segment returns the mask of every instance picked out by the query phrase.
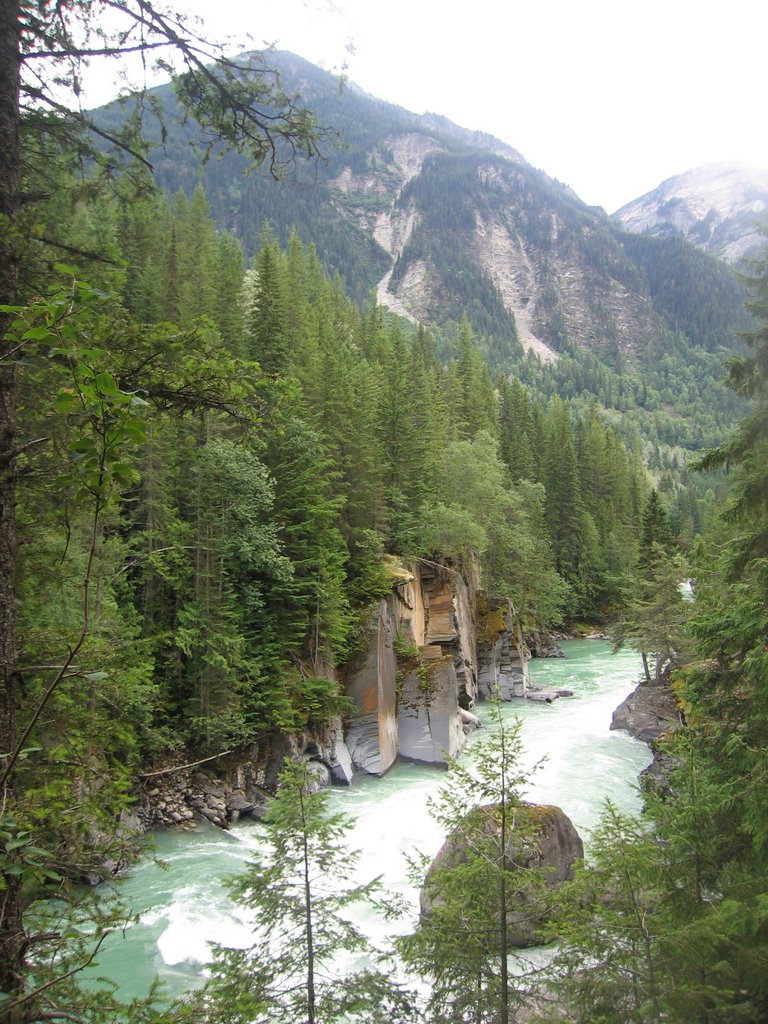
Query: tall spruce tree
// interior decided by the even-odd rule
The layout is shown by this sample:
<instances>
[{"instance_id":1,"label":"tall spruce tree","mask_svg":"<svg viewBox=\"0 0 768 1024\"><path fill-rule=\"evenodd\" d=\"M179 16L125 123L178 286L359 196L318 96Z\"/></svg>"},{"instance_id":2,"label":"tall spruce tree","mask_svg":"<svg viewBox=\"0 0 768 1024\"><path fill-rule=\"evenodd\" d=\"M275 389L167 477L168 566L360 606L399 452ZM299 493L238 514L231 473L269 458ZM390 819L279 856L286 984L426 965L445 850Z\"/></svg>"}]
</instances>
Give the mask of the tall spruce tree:
<instances>
[{"instance_id":1,"label":"tall spruce tree","mask_svg":"<svg viewBox=\"0 0 768 1024\"><path fill-rule=\"evenodd\" d=\"M647 794L643 821L627 821L610 810L597 837L593 866L576 889L571 921L561 921L556 932L567 959L554 973L570 1017L578 1021L720 1024L764 1020L768 1011L768 816L764 797L768 715L766 709L768 594L764 538L768 535L765 479L768 394L768 260L756 262L752 306L760 325L746 337L751 351L733 364L730 382L752 396L756 404L731 441L701 461L710 468L732 459L732 495L692 553L695 587L686 631L694 649L675 674L674 685L685 724L663 745L672 762L663 792ZM644 519L645 550L640 560L647 575L671 575L667 528L658 498L649 498Z\"/></svg>"},{"instance_id":2,"label":"tall spruce tree","mask_svg":"<svg viewBox=\"0 0 768 1024\"><path fill-rule=\"evenodd\" d=\"M377 899L377 883L360 884L354 881L357 854L347 848L344 838L352 823L342 815L329 812L328 790L319 790L306 762L287 762L281 775L279 788L265 819L265 849L242 876L232 883L232 891L239 903L253 913L255 935L252 945L239 950L218 949L205 999L205 1019L218 1024L328 1024L351 1019L362 1024L389 1024L414 1020L410 999L379 963L380 954L351 919L355 907Z\"/></svg>"},{"instance_id":3,"label":"tall spruce tree","mask_svg":"<svg viewBox=\"0 0 768 1024\"><path fill-rule=\"evenodd\" d=\"M660 683L682 659L685 642L683 626L688 613L680 588L681 572L680 559L675 556L667 514L654 488L649 494L643 514L640 552L631 584L631 594L621 619L612 631L614 651L630 643L640 651L646 683Z\"/></svg>"},{"instance_id":4,"label":"tall spruce tree","mask_svg":"<svg viewBox=\"0 0 768 1024\"><path fill-rule=\"evenodd\" d=\"M494 735L459 762L449 762L448 782L430 808L454 848L452 853L437 859L427 872L428 858L417 858L413 865L414 879L422 885L422 913L416 930L399 942L398 948L407 965L429 981L426 1020L433 1024L452 1024L457 1021L471 1021L475 1024L506 1024L516 1019L516 1010L522 1000L523 970L509 971L513 951L508 939L509 931L532 931L543 913L546 874L540 869L520 866L537 834L536 816L529 814L519 795L529 774L521 769L520 721L505 722L498 701L493 706Z\"/></svg>"},{"instance_id":5,"label":"tall spruce tree","mask_svg":"<svg viewBox=\"0 0 768 1024\"><path fill-rule=\"evenodd\" d=\"M116 152L147 163L141 133L114 135L109 153L94 145L89 130L96 127L78 102L82 61L121 56L134 32L146 53L161 47L178 55L185 73L176 76L179 99L232 144L248 148L256 162L267 161L276 173L300 151L315 152L318 132L308 112L282 92L263 59L247 68L200 38L185 17L142 0L115 4L69 2L29 5L16 0L1 0L0 13L0 740L2 807L13 815L21 813L17 768L19 761L19 717L23 694L18 660L17 611L17 509L18 459L28 439L18 434L19 358L29 365L43 353L38 339L15 337L12 326L35 286L19 276L25 230L34 232L34 217L25 217L29 203L50 189L52 160L73 168L78 162L113 173ZM2 1019L17 1022L39 1019L39 1000L27 997L30 942L23 918L26 898L23 873L8 872L0 906L0 990L3 994ZM27 154L47 150L49 160L26 159ZM113 33L101 14L119 17ZM48 688L57 689L60 671L55 669ZM56 659L66 663L66 649ZM66 90L69 85L71 105L67 105Z\"/></svg>"},{"instance_id":6,"label":"tall spruce tree","mask_svg":"<svg viewBox=\"0 0 768 1024\"><path fill-rule=\"evenodd\" d=\"M544 461L545 485L547 498L546 507L547 522L557 571L572 585L578 587L580 558L582 539L582 506L575 439L569 407L556 396L550 402L546 413Z\"/></svg>"}]
</instances>

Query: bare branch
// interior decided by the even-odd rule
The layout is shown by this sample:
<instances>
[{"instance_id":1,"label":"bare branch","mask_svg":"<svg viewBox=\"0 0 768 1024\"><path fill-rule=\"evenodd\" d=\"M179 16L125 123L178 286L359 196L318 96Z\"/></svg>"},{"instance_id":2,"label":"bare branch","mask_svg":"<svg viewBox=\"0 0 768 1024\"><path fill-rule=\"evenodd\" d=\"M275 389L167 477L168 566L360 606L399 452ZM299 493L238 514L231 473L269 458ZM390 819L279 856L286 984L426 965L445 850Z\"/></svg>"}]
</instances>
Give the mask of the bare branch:
<instances>
[{"instance_id":1,"label":"bare branch","mask_svg":"<svg viewBox=\"0 0 768 1024\"><path fill-rule=\"evenodd\" d=\"M148 773L141 773L138 778L146 779L173 773L195 767L201 764L209 762L233 753L233 750L227 750L205 758L186 764L176 766Z\"/></svg>"},{"instance_id":2,"label":"bare branch","mask_svg":"<svg viewBox=\"0 0 768 1024\"><path fill-rule=\"evenodd\" d=\"M102 944L110 932L106 930L99 936L96 946L84 962L62 975L56 977L35 989L23 995L9 1004L4 1005L3 1010L4 1014L9 1014L16 1009L56 985L74 976L89 966L95 958ZM38 1014L38 1018L46 1016L43 1014ZM60 1011L51 1011L58 1014ZM8 1019L16 1019L9 1016Z\"/></svg>"},{"instance_id":3,"label":"bare branch","mask_svg":"<svg viewBox=\"0 0 768 1024\"><path fill-rule=\"evenodd\" d=\"M98 56L119 57L128 53L141 52L154 49L167 48L174 44L169 41L161 41L154 43L144 43L133 46L107 46L100 48L78 48L74 47L67 50L66 56L79 60ZM63 55L61 50L27 51L22 58L23 62L34 59L61 59Z\"/></svg>"}]
</instances>

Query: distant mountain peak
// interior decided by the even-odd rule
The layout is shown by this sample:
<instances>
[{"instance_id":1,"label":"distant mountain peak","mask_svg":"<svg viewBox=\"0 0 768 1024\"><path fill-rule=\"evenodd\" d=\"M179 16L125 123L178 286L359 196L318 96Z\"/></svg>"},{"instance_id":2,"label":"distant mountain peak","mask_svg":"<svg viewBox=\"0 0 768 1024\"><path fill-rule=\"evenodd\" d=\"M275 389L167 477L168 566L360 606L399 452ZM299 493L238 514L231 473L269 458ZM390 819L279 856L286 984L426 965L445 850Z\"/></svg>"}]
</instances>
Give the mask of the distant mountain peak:
<instances>
[{"instance_id":1,"label":"distant mountain peak","mask_svg":"<svg viewBox=\"0 0 768 1024\"><path fill-rule=\"evenodd\" d=\"M614 216L625 228L633 232L661 235L679 233L701 248L730 263L735 263L764 241L756 225L768 221L768 170L733 163L717 162L707 164L666 179L654 190L622 207Z\"/></svg>"}]
</instances>

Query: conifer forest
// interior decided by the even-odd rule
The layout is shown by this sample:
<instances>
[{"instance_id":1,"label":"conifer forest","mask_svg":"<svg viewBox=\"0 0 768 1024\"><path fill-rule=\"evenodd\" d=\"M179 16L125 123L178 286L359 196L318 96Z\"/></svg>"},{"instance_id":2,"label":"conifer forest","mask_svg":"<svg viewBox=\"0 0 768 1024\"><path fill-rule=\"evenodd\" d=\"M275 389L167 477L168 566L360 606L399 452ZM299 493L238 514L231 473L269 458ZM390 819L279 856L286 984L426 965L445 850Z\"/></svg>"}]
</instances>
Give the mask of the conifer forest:
<instances>
[{"instance_id":1,"label":"conifer forest","mask_svg":"<svg viewBox=\"0 0 768 1024\"><path fill-rule=\"evenodd\" d=\"M539 323L558 358L540 360L524 341L497 285L470 260L469 232L490 201L480 171L491 158L447 137L395 199L417 211L420 229L393 260L361 230L389 199L373 192L343 221L329 183L384 138L398 134L405 113L352 95L341 119L308 71L294 91L274 70L273 53L232 60L153 0L0 0L0 1023L211 1024L372 1022L466 1024L759 1024L768 1016L768 246L738 274L680 240L626 235L524 166L514 230L544 251L556 215L588 281L603 273L649 304L659 329L635 344L582 345L557 289L555 252L540 274ZM669 693L678 726L653 743L662 774L643 786L643 814L632 818L607 805L586 856L574 835L573 869L556 883L531 851L547 831L550 810L524 801L519 734L489 692L493 738L471 766L451 754L436 818L457 849L410 865L423 894L420 919L386 951L374 950L349 908L367 900L396 913L387 894L355 874L346 818L333 812L300 754L326 734L343 737L362 712L354 683L368 654L379 609L420 572L467 589L478 645L509 635L526 657L556 637L604 631L614 647L640 653L643 687ZM233 895L263 923L246 949L216 948L206 982L180 999L154 987L147 998L126 1001L108 979L80 983L106 935L127 926L116 880L145 854L134 811L148 781L184 765L238 765L252 762L267 801L262 854L233 885ZM79 63L116 57L128 49L170 49L169 85L90 113L77 103ZM436 695L429 643L399 630L389 646L397 671L393 702ZM413 260L440 277L421 321L376 301L376 283L391 269L391 288L413 280ZM545 947L539 970L520 975L512 946ZM471 714L477 689L466 673L453 714ZM589 307L608 317L609 297L596 291ZM98 20L109 11L119 19L114 36Z\"/></svg>"}]
</instances>

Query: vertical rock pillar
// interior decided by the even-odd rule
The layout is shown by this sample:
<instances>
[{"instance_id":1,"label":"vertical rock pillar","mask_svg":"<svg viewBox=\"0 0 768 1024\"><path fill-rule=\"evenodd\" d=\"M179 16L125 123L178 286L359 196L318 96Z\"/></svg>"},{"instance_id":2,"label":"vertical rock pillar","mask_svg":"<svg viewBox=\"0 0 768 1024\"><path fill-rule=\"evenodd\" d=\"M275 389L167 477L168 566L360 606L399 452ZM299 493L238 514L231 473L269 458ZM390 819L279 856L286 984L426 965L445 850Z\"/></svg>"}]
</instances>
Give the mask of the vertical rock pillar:
<instances>
[{"instance_id":1,"label":"vertical rock pillar","mask_svg":"<svg viewBox=\"0 0 768 1024\"><path fill-rule=\"evenodd\" d=\"M395 596L380 600L372 637L363 662L347 679L346 692L355 704L357 712L350 725L346 740L354 765L370 774L382 775L393 765L398 753L397 716L396 708L397 694L397 658L395 647L398 625L394 607Z\"/></svg>"}]
</instances>

